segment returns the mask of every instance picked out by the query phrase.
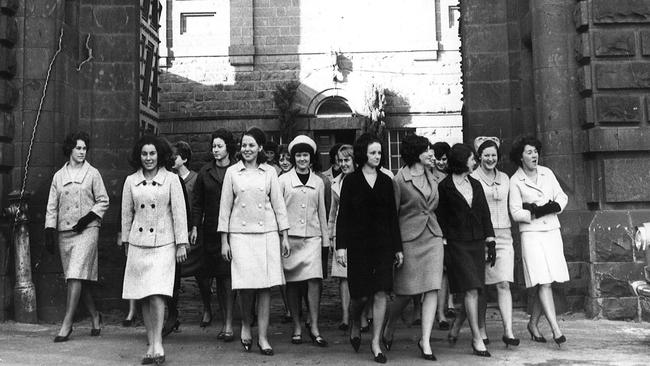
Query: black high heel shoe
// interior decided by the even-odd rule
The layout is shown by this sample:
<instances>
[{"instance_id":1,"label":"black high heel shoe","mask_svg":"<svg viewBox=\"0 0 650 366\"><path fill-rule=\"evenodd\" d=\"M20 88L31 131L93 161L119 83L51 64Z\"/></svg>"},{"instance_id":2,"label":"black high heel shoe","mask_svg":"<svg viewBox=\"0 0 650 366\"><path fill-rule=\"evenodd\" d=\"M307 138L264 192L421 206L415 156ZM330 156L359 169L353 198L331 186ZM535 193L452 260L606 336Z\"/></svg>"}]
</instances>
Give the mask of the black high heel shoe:
<instances>
[{"instance_id":1,"label":"black high heel shoe","mask_svg":"<svg viewBox=\"0 0 650 366\"><path fill-rule=\"evenodd\" d=\"M248 352L251 350L252 344L252 339L240 339L241 344L245 351Z\"/></svg>"},{"instance_id":2,"label":"black high heel shoe","mask_svg":"<svg viewBox=\"0 0 650 366\"><path fill-rule=\"evenodd\" d=\"M99 314L99 328L94 328L94 325L90 325L92 326L91 330L90 335L91 336L95 337L100 335L103 322L102 314L100 312Z\"/></svg>"},{"instance_id":3,"label":"black high heel shoe","mask_svg":"<svg viewBox=\"0 0 650 366\"><path fill-rule=\"evenodd\" d=\"M350 340L350 343L353 348L355 352L358 352L360 347L361 341L360 337L352 337L348 340Z\"/></svg>"},{"instance_id":4,"label":"black high heel shoe","mask_svg":"<svg viewBox=\"0 0 650 366\"><path fill-rule=\"evenodd\" d=\"M271 348L267 348L263 349L260 344L261 343L257 342L257 345L259 349L261 354L267 356L273 356L274 354L273 349Z\"/></svg>"},{"instance_id":5,"label":"black high heel shoe","mask_svg":"<svg viewBox=\"0 0 650 366\"><path fill-rule=\"evenodd\" d=\"M558 346L560 348L561 348L561 344L566 342L566 337L563 335L559 336L561 337L555 338L555 337L553 338L555 342Z\"/></svg>"},{"instance_id":6,"label":"black high heel shoe","mask_svg":"<svg viewBox=\"0 0 650 366\"><path fill-rule=\"evenodd\" d=\"M381 340L383 345L386 350L386 351L390 351L390 350L392 347L394 336L392 336L390 340L387 340L382 334Z\"/></svg>"},{"instance_id":7,"label":"black high heel shoe","mask_svg":"<svg viewBox=\"0 0 650 366\"><path fill-rule=\"evenodd\" d=\"M174 331L178 331L180 326L180 321L177 319L171 327L164 326L162 332L162 337L165 337L170 334Z\"/></svg>"},{"instance_id":8,"label":"black high heel shoe","mask_svg":"<svg viewBox=\"0 0 650 366\"><path fill-rule=\"evenodd\" d=\"M73 330L72 326L69 331L65 336L61 336L57 335L53 340L54 344L55 343L65 342L68 341L71 334Z\"/></svg>"},{"instance_id":9,"label":"black high heel shoe","mask_svg":"<svg viewBox=\"0 0 650 366\"><path fill-rule=\"evenodd\" d=\"M210 319L206 321L205 321L202 319L200 323L200 327L203 328L210 326L212 322L212 317L210 317Z\"/></svg>"},{"instance_id":10,"label":"black high heel shoe","mask_svg":"<svg viewBox=\"0 0 650 366\"><path fill-rule=\"evenodd\" d=\"M437 360L433 352L430 354L425 354L422 346L420 340L418 340L417 345L421 352L422 358L426 360L432 361L436 361Z\"/></svg>"},{"instance_id":11,"label":"black high heel shoe","mask_svg":"<svg viewBox=\"0 0 650 366\"><path fill-rule=\"evenodd\" d=\"M377 363L381 363L383 364L387 362L387 359L385 355L381 352L380 352L376 355L375 356L374 352L371 347L370 351L374 358L374 361Z\"/></svg>"},{"instance_id":12,"label":"black high heel shoe","mask_svg":"<svg viewBox=\"0 0 650 366\"><path fill-rule=\"evenodd\" d=\"M153 363L157 365L161 365L161 364L165 363L165 355L163 355L157 354L153 356Z\"/></svg>"},{"instance_id":13,"label":"black high heel shoe","mask_svg":"<svg viewBox=\"0 0 650 366\"><path fill-rule=\"evenodd\" d=\"M136 320L136 316L135 315L130 319L127 318L123 320L121 324L122 324L123 327L130 327L135 325Z\"/></svg>"},{"instance_id":14,"label":"black high heel shoe","mask_svg":"<svg viewBox=\"0 0 650 366\"><path fill-rule=\"evenodd\" d=\"M545 343L547 342L545 338L542 336L535 336L533 332L530 327L530 324L528 324L527 327L527 329L531 336L531 340L533 340L536 342L541 343Z\"/></svg>"},{"instance_id":15,"label":"black high heel shoe","mask_svg":"<svg viewBox=\"0 0 650 366\"><path fill-rule=\"evenodd\" d=\"M148 354L147 354L142 358L141 363L141 365L147 365L152 364L154 363L154 359L152 355Z\"/></svg>"},{"instance_id":16,"label":"black high heel shoe","mask_svg":"<svg viewBox=\"0 0 650 366\"><path fill-rule=\"evenodd\" d=\"M508 346L519 346L520 342L521 341L517 338L509 338L504 335L503 337L502 335L502 340L505 344L507 349Z\"/></svg>"},{"instance_id":17,"label":"black high heel shoe","mask_svg":"<svg viewBox=\"0 0 650 366\"><path fill-rule=\"evenodd\" d=\"M320 347L326 347L328 346L328 342L319 334L320 335L315 335L310 332L310 337L313 343Z\"/></svg>"},{"instance_id":18,"label":"black high heel shoe","mask_svg":"<svg viewBox=\"0 0 650 366\"><path fill-rule=\"evenodd\" d=\"M472 341L472 344L473 354L480 357L491 357L491 355L487 349L483 351L481 351L477 350Z\"/></svg>"},{"instance_id":19,"label":"black high heel shoe","mask_svg":"<svg viewBox=\"0 0 650 366\"><path fill-rule=\"evenodd\" d=\"M490 341L489 338L484 338L483 341L484 345L487 345L485 346L489 345Z\"/></svg>"}]
</instances>

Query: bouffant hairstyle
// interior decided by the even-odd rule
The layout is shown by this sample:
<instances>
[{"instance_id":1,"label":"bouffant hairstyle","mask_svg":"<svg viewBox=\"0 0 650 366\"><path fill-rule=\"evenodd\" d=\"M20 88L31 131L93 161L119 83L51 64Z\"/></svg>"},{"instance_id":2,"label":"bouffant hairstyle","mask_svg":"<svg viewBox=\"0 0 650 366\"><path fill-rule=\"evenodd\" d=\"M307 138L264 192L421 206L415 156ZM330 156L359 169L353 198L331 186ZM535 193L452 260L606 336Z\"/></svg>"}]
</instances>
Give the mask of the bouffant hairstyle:
<instances>
[{"instance_id":1,"label":"bouffant hairstyle","mask_svg":"<svg viewBox=\"0 0 650 366\"><path fill-rule=\"evenodd\" d=\"M495 141L491 140L487 140L482 143L479 146L477 150L477 157L476 155L477 161L481 156L483 151L488 148L493 147L495 148L497 155L497 159L500 160L500 151L499 147Z\"/></svg>"},{"instance_id":2,"label":"bouffant hairstyle","mask_svg":"<svg viewBox=\"0 0 650 366\"><path fill-rule=\"evenodd\" d=\"M466 165L468 160L472 155L476 156L472 147L466 144L457 143L452 146L449 152L448 159L448 168L451 174L461 174L469 171L470 168Z\"/></svg>"},{"instance_id":3,"label":"bouffant hairstyle","mask_svg":"<svg viewBox=\"0 0 650 366\"><path fill-rule=\"evenodd\" d=\"M329 156L330 164L334 165L335 164L337 163L337 157L339 150L343 144L339 143L337 143L333 145L329 151Z\"/></svg>"},{"instance_id":4,"label":"bouffant hairstyle","mask_svg":"<svg viewBox=\"0 0 650 366\"><path fill-rule=\"evenodd\" d=\"M367 154L368 150L368 146L373 143L379 143L381 146L381 142L374 134L364 133L355 140L354 147L354 160L355 164L359 167L363 167L366 163L368 159Z\"/></svg>"},{"instance_id":5,"label":"bouffant hairstyle","mask_svg":"<svg viewBox=\"0 0 650 366\"><path fill-rule=\"evenodd\" d=\"M176 141L178 142L173 143L172 147L174 153L182 158L180 159L186 159L186 161L185 165L186 165L191 161L192 153L191 147L187 142L183 141Z\"/></svg>"},{"instance_id":6,"label":"bouffant hairstyle","mask_svg":"<svg viewBox=\"0 0 650 366\"><path fill-rule=\"evenodd\" d=\"M218 138L224 141L230 159L234 159L237 148L237 145L232 133L227 130L222 128L215 131L211 134L210 147L214 141L214 139Z\"/></svg>"},{"instance_id":7,"label":"bouffant hairstyle","mask_svg":"<svg viewBox=\"0 0 650 366\"><path fill-rule=\"evenodd\" d=\"M446 142L435 142L432 147L434 151L434 155L437 160L441 159L445 154L448 158L449 157L449 153L451 148L449 144Z\"/></svg>"},{"instance_id":8,"label":"bouffant hairstyle","mask_svg":"<svg viewBox=\"0 0 650 366\"><path fill-rule=\"evenodd\" d=\"M532 146L536 148L539 154L541 154L542 148L541 142L533 136L528 135L526 136L522 136L516 139L513 144L512 148L509 154L510 160L515 164L520 167L522 167L522 162L521 160L525 146L528 145Z\"/></svg>"},{"instance_id":9,"label":"bouffant hairstyle","mask_svg":"<svg viewBox=\"0 0 650 366\"><path fill-rule=\"evenodd\" d=\"M337 153L339 156L348 157L354 158L354 147L348 144L344 144L339 147Z\"/></svg>"},{"instance_id":10,"label":"bouffant hairstyle","mask_svg":"<svg viewBox=\"0 0 650 366\"><path fill-rule=\"evenodd\" d=\"M88 151L89 147L89 134L83 131L74 132L69 134L65 137L62 149L65 157L69 158L73 149L76 147L78 140L82 140L85 144Z\"/></svg>"},{"instance_id":11,"label":"bouffant hairstyle","mask_svg":"<svg viewBox=\"0 0 650 366\"><path fill-rule=\"evenodd\" d=\"M252 127L242 134L242 137L240 141L240 146L242 142L244 137L245 136L249 136L253 138L256 142L258 146L262 147L262 151L258 153L256 161L259 165L266 162L266 156L263 152L263 147L266 143L266 136L264 132L260 129L256 127Z\"/></svg>"},{"instance_id":12,"label":"bouffant hairstyle","mask_svg":"<svg viewBox=\"0 0 650 366\"><path fill-rule=\"evenodd\" d=\"M401 157L404 162L408 167L412 166L419 161L419 156L428 150L430 144L428 139L426 137L410 134L404 137L401 143L400 151Z\"/></svg>"},{"instance_id":13,"label":"bouffant hairstyle","mask_svg":"<svg viewBox=\"0 0 650 366\"><path fill-rule=\"evenodd\" d=\"M289 156L289 158L291 163L295 168L296 164L295 154L302 152L307 152L310 156L310 163L313 170L319 172L321 171L320 159L318 159L312 148L309 144L304 143L301 143L294 145Z\"/></svg>"},{"instance_id":14,"label":"bouffant hairstyle","mask_svg":"<svg viewBox=\"0 0 650 366\"><path fill-rule=\"evenodd\" d=\"M280 156L284 155L289 156L289 154L288 145L284 144L280 144L278 148L278 152L277 157L278 155L278 161L280 158Z\"/></svg>"},{"instance_id":15,"label":"bouffant hairstyle","mask_svg":"<svg viewBox=\"0 0 650 366\"><path fill-rule=\"evenodd\" d=\"M129 161L130 165L136 169L142 168L141 155L142 148L146 145L152 145L155 147L157 154L157 167L163 167L169 170L171 169L171 161L170 157L172 152L170 144L164 138L149 134L145 134L137 141L133 148Z\"/></svg>"}]
</instances>

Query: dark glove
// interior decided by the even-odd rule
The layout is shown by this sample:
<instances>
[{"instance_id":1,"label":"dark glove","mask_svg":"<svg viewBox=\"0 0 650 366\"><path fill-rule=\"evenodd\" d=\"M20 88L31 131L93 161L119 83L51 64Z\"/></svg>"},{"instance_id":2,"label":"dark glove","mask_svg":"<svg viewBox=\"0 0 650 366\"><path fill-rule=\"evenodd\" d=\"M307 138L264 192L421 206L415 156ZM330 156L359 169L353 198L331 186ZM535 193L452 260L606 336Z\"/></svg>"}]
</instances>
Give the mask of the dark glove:
<instances>
[{"instance_id":1,"label":"dark glove","mask_svg":"<svg viewBox=\"0 0 650 366\"><path fill-rule=\"evenodd\" d=\"M45 247L47 251L51 254L54 254L55 252L56 241L57 231L55 228L47 227L49 228L45 228L44 232L45 242Z\"/></svg>"},{"instance_id":2,"label":"dark glove","mask_svg":"<svg viewBox=\"0 0 650 366\"><path fill-rule=\"evenodd\" d=\"M76 225L73 226L72 230L76 232L80 232L84 230L90 223L96 219L100 219L98 215L91 211L84 216L80 218Z\"/></svg>"},{"instance_id":3,"label":"dark glove","mask_svg":"<svg viewBox=\"0 0 650 366\"><path fill-rule=\"evenodd\" d=\"M535 217L535 213L538 208L536 204L534 203L523 203L522 206L523 209L527 210L531 213L531 217Z\"/></svg>"},{"instance_id":4,"label":"dark glove","mask_svg":"<svg viewBox=\"0 0 650 366\"><path fill-rule=\"evenodd\" d=\"M487 260L491 267L494 267L496 262L496 243L495 241L491 241L486 243L487 249L488 249Z\"/></svg>"},{"instance_id":5,"label":"dark glove","mask_svg":"<svg viewBox=\"0 0 650 366\"><path fill-rule=\"evenodd\" d=\"M549 201L549 202L542 206L537 207L535 214L536 217L541 217L543 216L561 211L561 209L558 203L554 201Z\"/></svg>"}]
</instances>

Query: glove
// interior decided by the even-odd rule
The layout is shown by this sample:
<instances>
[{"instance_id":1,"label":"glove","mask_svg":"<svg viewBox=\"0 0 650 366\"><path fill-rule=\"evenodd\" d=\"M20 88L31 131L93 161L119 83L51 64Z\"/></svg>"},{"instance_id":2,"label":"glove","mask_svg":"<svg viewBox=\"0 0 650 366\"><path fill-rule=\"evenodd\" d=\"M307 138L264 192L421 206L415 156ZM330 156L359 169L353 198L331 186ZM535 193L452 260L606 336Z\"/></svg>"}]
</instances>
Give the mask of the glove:
<instances>
[{"instance_id":1,"label":"glove","mask_svg":"<svg viewBox=\"0 0 650 366\"><path fill-rule=\"evenodd\" d=\"M490 267L494 267L496 262L496 243L495 241L491 241L486 243L487 249L488 249L487 262L490 263Z\"/></svg>"},{"instance_id":2,"label":"glove","mask_svg":"<svg viewBox=\"0 0 650 366\"><path fill-rule=\"evenodd\" d=\"M531 213L531 217L535 217L535 213L538 208L536 204L534 203L523 203L522 206L523 209L527 210Z\"/></svg>"},{"instance_id":3,"label":"glove","mask_svg":"<svg viewBox=\"0 0 650 366\"><path fill-rule=\"evenodd\" d=\"M56 239L57 232L55 228L47 227L49 228L45 228L44 232L45 242L45 247L47 251L51 254L55 254L55 249L56 243L57 237Z\"/></svg>"},{"instance_id":4,"label":"glove","mask_svg":"<svg viewBox=\"0 0 650 366\"><path fill-rule=\"evenodd\" d=\"M543 216L561 211L561 209L558 203L554 201L549 201L549 202L542 206L537 207L535 214L536 217L541 217Z\"/></svg>"},{"instance_id":5,"label":"glove","mask_svg":"<svg viewBox=\"0 0 650 366\"><path fill-rule=\"evenodd\" d=\"M80 218L76 225L73 226L72 230L76 232L80 232L84 230L90 223L96 219L100 219L98 215L91 211L84 216Z\"/></svg>"}]
</instances>

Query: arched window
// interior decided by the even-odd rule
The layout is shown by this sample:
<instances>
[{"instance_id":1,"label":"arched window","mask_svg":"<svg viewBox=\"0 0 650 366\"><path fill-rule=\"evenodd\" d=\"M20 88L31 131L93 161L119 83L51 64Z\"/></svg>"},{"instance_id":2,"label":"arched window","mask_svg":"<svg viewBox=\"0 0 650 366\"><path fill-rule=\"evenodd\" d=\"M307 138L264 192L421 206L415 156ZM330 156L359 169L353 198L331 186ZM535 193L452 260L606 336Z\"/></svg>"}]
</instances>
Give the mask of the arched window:
<instances>
[{"instance_id":1,"label":"arched window","mask_svg":"<svg viewBox=\"0 0 650 366\"><path fill-rule=\"evenodd\" d=\"M341 116L351 116L353 112L349 106L346 99L342 97L338 96L333 96L325 99L319 104L316 110L316 117Z\"/></svg>"}]
</instances>

